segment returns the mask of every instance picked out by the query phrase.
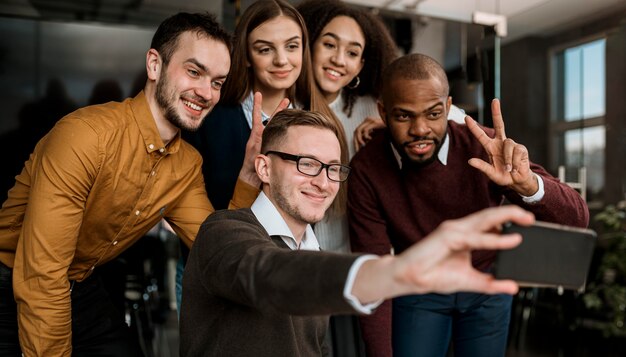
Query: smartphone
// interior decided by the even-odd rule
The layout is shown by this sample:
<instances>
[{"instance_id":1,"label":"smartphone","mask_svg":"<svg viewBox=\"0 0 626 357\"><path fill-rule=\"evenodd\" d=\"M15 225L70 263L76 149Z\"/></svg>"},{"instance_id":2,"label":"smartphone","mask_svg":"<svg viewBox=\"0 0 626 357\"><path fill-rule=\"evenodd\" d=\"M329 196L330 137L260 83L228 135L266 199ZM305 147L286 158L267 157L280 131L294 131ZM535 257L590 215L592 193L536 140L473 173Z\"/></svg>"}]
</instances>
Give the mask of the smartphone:
<instances>
[{"instance_id":1,"label":"smartphone","mask_svg":"<svg viewBox=\"0 0 626 357\"><path fill-rule=\"evenodd\" d=\"M494 269L494 276L499 279L511 279L517 281L520 286L558 287L580 291L584 291L588 271L591 263L597 235L593 230L538 221L530 226L522 226L512 223L505 224L501 233L520 233L523 238L522 243L513 249L497 251Z\"/></svg>"}]
</instances>

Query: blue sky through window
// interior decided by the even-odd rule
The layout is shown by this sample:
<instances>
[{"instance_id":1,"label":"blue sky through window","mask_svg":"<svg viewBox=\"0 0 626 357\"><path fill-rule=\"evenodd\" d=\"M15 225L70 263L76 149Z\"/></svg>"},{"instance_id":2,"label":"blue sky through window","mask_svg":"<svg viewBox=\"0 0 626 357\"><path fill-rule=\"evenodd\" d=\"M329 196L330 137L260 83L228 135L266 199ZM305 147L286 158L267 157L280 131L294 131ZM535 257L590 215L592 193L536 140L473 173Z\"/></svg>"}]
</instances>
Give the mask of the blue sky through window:
<instances>
[{"instance_id":1,"label":"blue sky through window","mask_svg":"<svg viewBox=\"0 0 626 357\"><path fill-rule=\"evenodd\" d=\"M564 53L565 59L565 121L571 121L601 116L605 114L605 40L602 39L567 49Z\"/></svg>"},{"instance_id":2,"label":"blue sky through window","mask_svg":"<svg viewBox=\"0 0 626 357\"><path fill-rule=\"evenodd\" d=\"M588 127L582 122L587 119L602 118L605 114L605 85L606 81L605 58L605 39L600 39L566 49L562 52L556 54L556 64L562 67L555 72L559 74L557 81L558 98L554 101L561 106L557 110L557 121L575 122L580 121L580 126L575 123L576 129L569 128L559 135L563 135L562 150L564 162L559 162L559 166L564 163L567 169L566 176L575 175L569 178L574 181L578 180L576 170L581 167L587 167L587 198L593 200L596 194L600 193L604 184L604 157L606 129L604 125L598 124Z\"/></svg>"}]
</instances>

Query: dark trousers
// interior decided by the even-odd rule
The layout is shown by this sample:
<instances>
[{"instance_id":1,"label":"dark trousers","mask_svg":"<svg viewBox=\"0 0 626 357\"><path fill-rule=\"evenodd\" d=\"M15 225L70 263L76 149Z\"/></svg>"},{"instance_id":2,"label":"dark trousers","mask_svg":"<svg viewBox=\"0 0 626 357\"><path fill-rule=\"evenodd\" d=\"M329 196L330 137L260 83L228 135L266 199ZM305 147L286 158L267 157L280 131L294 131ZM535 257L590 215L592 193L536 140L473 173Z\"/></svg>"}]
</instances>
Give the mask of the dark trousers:
<instances>
[{"instance_id":1,"label":"dark trousers","mask_svg":"<svg viewBox=\"0 0 626 357\"><path fill-rule=\"evenodd\" d=\"M392 328L394 357L411 356L446 357L451 340L455 356L478 357L500 357L505 355L511 307L512 297L508 295L488 295L468 293L458 293L449 295L430 294L405 296L393 299L393 324Z\"/></svg>"},{"instance_id":2,"label":"dark trousers","mask_svg":"<svg viewBox=\"0 0 626 357\"><path fill-rule=\"evenodd\" d=\"M72 317L72 356L127 356L131 357L141 356L137 340L133 338L128 327L120 316L122 316L113 305L105 289L101 280L98 276L92 276L83 282L74 284L71 295ZM18 331L16 305L13 295L11 276L11 270L0 263L0 356L21 356L17 332Z\"/></svg>"},{"instance_id":3,"label":"dark trousers","mask_svg":"<svg viewBox=\"0 0 626 357\"><path fill-rule=\"evenodd\" d=\"M365 356L365 348L362 339L358 323L357 317L352 315L332 315L329 320L329 330L326 337L326 342L331 350L330 351L330 356L335 357L358 357Z\"/></svg>"},{"instance_id":4,"label":"dark trousers","mask_svg":"<svg viewBox=\"0 0 626 357\"><path fill-rule=\"evenodd\" d=\"M17 313L16 306L13 294L12 283L12 271L0 262L0 356L21 356L21 351L19 346L17 320Z\"/></svg>"}]
</instances>

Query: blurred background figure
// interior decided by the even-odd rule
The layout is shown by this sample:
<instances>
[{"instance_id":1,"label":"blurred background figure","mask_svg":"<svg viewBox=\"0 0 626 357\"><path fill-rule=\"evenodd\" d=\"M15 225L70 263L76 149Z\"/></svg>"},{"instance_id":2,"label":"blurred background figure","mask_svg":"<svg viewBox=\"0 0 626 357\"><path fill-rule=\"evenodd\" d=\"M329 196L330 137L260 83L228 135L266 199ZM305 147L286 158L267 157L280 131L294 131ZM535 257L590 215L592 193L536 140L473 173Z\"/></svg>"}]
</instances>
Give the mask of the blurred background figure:
<instances>
[{"instance_id":1,"label":"blurred background figure","mask_svg":"<svg viewBox=\"0 0 626 357\"><path fill-rule=\"evenodd\" d=\"M123 100L123 91L121 87L117 81L112 79L105 79L99 81L95 84L88 101L88 105L103 104L112 101L117 101L119 102ZM145 79L143 83L145 84Z\"/></svg>"},{"instance_id":2,"label":"blurred background figure","mask_svg":"<svg viewBox=\"0 0 626 357\"><path fill-rule=\"evenodd\" d=\"M36 144L54 125L59 119L77 109L77 105L70 97L62 80L58 78L48 80L44 96L26 104L19 111L18 120L19 124L18 128L4 133L0 137L0 148L3 152L12 154L4 156L2 173L0 177L0 201L4 202L7 197L7 192L15 182L15 176L18 175L29 155L33 150Z\"/></svg>"}]
</instances>

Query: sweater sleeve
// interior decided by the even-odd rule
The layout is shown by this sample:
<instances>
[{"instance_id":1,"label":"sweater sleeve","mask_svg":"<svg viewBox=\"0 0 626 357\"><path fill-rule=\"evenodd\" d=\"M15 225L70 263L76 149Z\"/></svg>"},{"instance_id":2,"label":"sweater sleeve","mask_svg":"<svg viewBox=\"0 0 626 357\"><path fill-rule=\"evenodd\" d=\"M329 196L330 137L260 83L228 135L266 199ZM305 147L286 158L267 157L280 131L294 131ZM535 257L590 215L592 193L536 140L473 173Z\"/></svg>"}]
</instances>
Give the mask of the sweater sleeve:
<instances>
[{"instance_id":1,"label":"sweater sleeve","mask_svg":"<svg viewBox=\"0 0 626 357\"><path fill-rule=\"evenodd\" d=\"M250 214L245 215L246 209L235 211L218 211L209 217L201 227L189 257L187 268L199 273L196 277L190 276L198 281L204 291L241 305L251 307L262 312L279 312L291 315L327 315L335 313L354 313L355 311L343 296L343 291L350 268L358 256L309 251L294 251L276 246L260 225L250 221Z\"/></svg>"},{"instance_id":2,"label":"sweater sleeve","mask_svg":"<svg viewBox=\"0 0 626 357\"><path fill-rule=\"evenodd\" d=\"M538 202L530 204L523 201L520 195L510 189L505 194L508 200L534 213L537 220L572 226L583 227L587 227L589 222L589 213L587 205L579 193L547 172L542 166L531 163L531 170L542 178L544 185L544 197Z\"/></svg>"},{"instance_id":3,"label":"sweater sleeve","mask_svg":"<svg viewBox=\"0 0 626 357\"><path fill-rule=\"evenodd\" d=\"M390 254L391 244L387 229L387 225L382 213L379 209L378 199L365 173L359 170L359 165L355 165L349 178L348 203L348 213L351 247L354 252L363 252L380 255ZM392 357L391 332L391 301L385 301L372 315L359 317L360 323L368 356Z\"/></svg>"},{"instance_id":4,"label":"sweater sleeve","mask_svg":"<svg viewBox=\"0 0 626 357\"><path fill-rule=\"evenodd\" d=\"M587 205L578 192L551 175L541 166L531 162L530 167L531 171L540 176L544 183L544 196L539 202L531 203L526 203L518 193L509 189L505 189L503 193L509 201L521 207L534 213L537 220L572 226L587 227L589 220L589 213ZM482 127L489 137L495 137L495 131L491 128Z\"/></svg>"}]
</instances>

